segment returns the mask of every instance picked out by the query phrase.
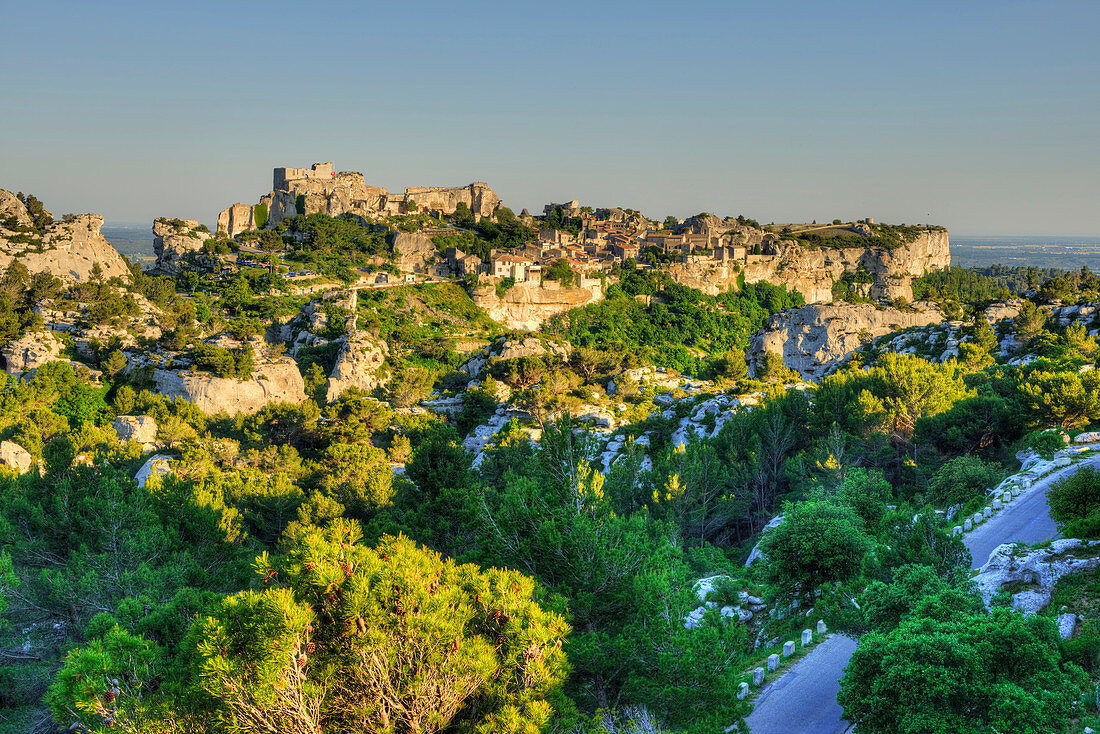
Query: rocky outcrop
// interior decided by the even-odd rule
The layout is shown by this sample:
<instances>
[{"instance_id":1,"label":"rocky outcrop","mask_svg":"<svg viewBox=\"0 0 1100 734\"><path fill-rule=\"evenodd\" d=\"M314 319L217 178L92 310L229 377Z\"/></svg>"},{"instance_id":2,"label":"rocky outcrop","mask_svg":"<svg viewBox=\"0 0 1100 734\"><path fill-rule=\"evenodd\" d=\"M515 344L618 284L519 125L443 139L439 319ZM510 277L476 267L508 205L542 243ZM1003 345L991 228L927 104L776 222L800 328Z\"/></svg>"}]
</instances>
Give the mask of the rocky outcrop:
<instances>
[{"instance_id":1,"label":"rocky outcrop","mask_svg":"<svg viewBox=\"0 0 1100 734\"><path fill-rule=\"evenodd\" d=\"M583 287L561 287L556 281L547 281L542 284L531 282L520 283L508 289L501 298L497 296L495 286L490 285L474 288L471 294L472 300L492 318L510 328L533 331L538 329L548 318L566 311L600 301L604 298L602 283L597 280L585 280Z\"/></svg>"},{"instance_id":2,"label":"rocky outcrop","mask_svg":"<svg viewBox=\"0 0 1100 734\"><path fill-rule=\"evenodd\" d=\"M1015 544L1004 544L995 549L974 580L987 605L995 594L1008 584L1019 584L1028 586L1012 595L1012 607L1026 615L1034 614L1049 605L1054 587L1059 579L1070 574L1090 571L1100 566L1100 542L1074 539L1054 540L1049 547L1019 551Z\"/></svg>"},{"instance_id":3,"label":"rocky outcrop","mask_svg":"<svg viewBox=\"0 0 1100 734\"><path fill-rule=\"evenodd\" d=\"M328 401L334 401L347 389L352 387L370 391L384 382L378 373L382 366L388 353L388 345L383 341L375 338L366 332L358 331L344 338L344 342L337 356L336 363L326 383Z\"/></svg>"},{"instance_id":4,"label":"rocky outcrop","mask_svg":"<svg viewBox=\"0 0 1100 734\"><path fill-rule=\"evenodd\" d=\"M158 427L156 422L151 416L119 416L111 424L121 442L136 441L142 444L144 449L153 449L155 445Z\"/></svg>"},{"instance_id":5,"label":"rocky outcrop","mask_svg":"<svg viewBox=\"0 0 1100 734\"><path fill-rule=\"evenodd\" d=\"M10 375L18 375L34 369L48 362L60 359L62 345L59 339L50 331L28 333L16 340L11 342L0 351L5 361L5 371Z\"/></svg>"},{"instance_id":6,"label":"rocky outcrop","mask_svg":"<svg viewBox=\"0 0 1100 734\"><path fill-rule=\"evenodd\" d=\"M433 210L448 214L453 214L458 204L465 203L476 217L492 217L501 205L501 201L494 191L485 182L475 182L466 186L453 188L437 187L406 187L402 204L404 211L418 211Z\"/></svg>"},{"instance_id":7,"label":"rocky outcrop","mask_svg":"<svg viewBox=\"0 0 1100 734\"><path fill-rule=\"evenodd\" d=\"M912 311L878 307L871 304L851 304L811 305L774 314L766 327L753 335L747 355L751 369L755 370L767 352L781 355L785 364L808 380L818 381L853 352L878 337L900 329L943 322L943 314L931 303L917 302Z\"/></svg>"},{"instance_id":8,"label":"rocky outcrop","mask_svg":"<svg viewBox=\"0 0 1100 734\"><path fill-rule=\"evenodd\" d=\"M809 304L831 302L833 284L846 273L854 273L862 267L873 279L868 292L872 299L912 299L911 279L950 266L949 234L945 229L931 228L921 230L912 242L894 249L872 248L809 248L792 241L777 239L751 227L741 227L743 238L734 242L750 249L759 243L768 254L748 255L745 263L704 258L673 265L671 274L675 280L713 295L729 290L742 277L749 283L765 281L799 291ZM697 226L708 231L711 225L702 220Z\"/></svg>"},{"instance_id":9,"label":"rocky outcrop","mask_svg":"<svg viewBox=\"0 0 1100 734\"><path fill-rule=\"evenodd\" d=\"M22 201L13 194L0 188L0 223L9 222L21 227L31 226L33 223Z\"/></svg>"},{"instance_id":10,"label":"rocky outcrop","mask_svg":"<svg viewBox=\"0 0 1100 734\"><path fill-rule=\"evenodd\" d=\"M236 203L219 213L216 230L220 234L224 234L231 238L240 233L256 229L255 210L254 206Z\"/></svg>"},{"instance_id":11,"label":"rocky outcrop","mask_svg":"<svg viewBox=\"0 0 1100 734\"><path fill-rule=\"evenodd\" d=\"M159 218L153 221L154 249L157 259L154 269L158 273L175 276L184 272L183 262L189 254L200 252L204 244L211 236L204 226L195 220L187 220Z\"/></svg>"},{"instance_id":12,"label":"rocky outcrop","mask_svg":"<svg viewBox=\"0 0 1100 734\"><path fill-rule=\"evenodd\" d=\"M115 277L130 280L130 271L126 260L101 234L102 216L93 214L67 215L64 220L51 223L41 232L25 231L30 223L30 218L23 203L9 192L0 189L0 272L17 259L32 273L45 272L67 281L87 281L97 268L104 279ZM14 224L20 231L9 229L8 224Z\"/></svg>"},{"instance_id":13,"label":"rocky outcrop","mask_svg":"<svg viewBox=\"0 0 1100 734\"><path fill-rule=\"evenodd\" d=\"M394 239L394 252L398 259L398 267L405 272L417 273L426 272L428 261L436 257L437 253L435 245L429 236L418 233L402 233L397 234Z\"/></svg>"},{"instance_id":14,"label":"rocky outcrop","mask_svg":"<svg viewBox=\"0 0 1100 734\"><path fill-rule=\"evenodd\" d=\"M269 404L282 402L299 403L306 399L303 380L294 360L287 358L275 363L258 365L248 380L239 380L232 378L221 378L208 373L191 370L180 370L157 369L152 373L157 392L168 397L180 397L193 403L204 412L210 414L225 412L230 415L254 413Z\"/></svg>"},{"instance_id":15,"label":"rocky outcrop","mask_svg":"<svg viewBox=\"0 0 1100 734\"><path fill-rule=\"evenodd\" d=\"M33 457L28 451L18 444L10 441L0 441L0 465L6 466L14 469L21 474L27 472L33 467L34 463Z\"/></svg>"},{"instance_id":16,"label":"rocky outcrop","mask_svg":"<svg viewBox=\"0 0 1100 734\"><path fill-rule=\"evenodd\" d=\"M472 378L478 378L492 359L508 360L522 357L552 355L559 357L564 360L568 359L572 351L571 345L568 341L558 342L532 337L522 339L506 337L501 337L491 345L472 357L460 367L459 371L465 372ZM503 396L502 402L506 401L507 396ZM501 388L506 386L498 385L498 392Z\"/></svg>"}]
</instances>

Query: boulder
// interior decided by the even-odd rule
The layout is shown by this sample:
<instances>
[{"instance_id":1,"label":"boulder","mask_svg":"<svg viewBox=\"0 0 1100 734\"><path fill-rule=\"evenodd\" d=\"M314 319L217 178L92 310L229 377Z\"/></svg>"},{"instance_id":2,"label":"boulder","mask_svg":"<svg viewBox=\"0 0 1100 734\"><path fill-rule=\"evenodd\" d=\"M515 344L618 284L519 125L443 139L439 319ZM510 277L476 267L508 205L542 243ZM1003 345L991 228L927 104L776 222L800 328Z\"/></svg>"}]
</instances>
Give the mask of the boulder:
<instances>
[{"instance_id":1,"label":"boulder","mask_svg":"<svg viewBox=\"0 0 1100 734\"><path fill-rule=\"evenodd\" d=\"M1072 636L1076 626L1077 618L1077 614L1068 613L1057 616L1057 623L1061 639L1068 639Z\"/></svg>"},{"instance_id":2,"label":"boulder","mask_svg":"<svg viewBox=\"0 0 1100 734\"><path fill-rule=\"evenodd\" d=\"M221 378L209 373L187 370L155 369L153 376L157 392L168 397L180 397L193 403L205 413L214 414L224 411L230 415L255 413L267 405L281 402L300 403L306 399L303 380L296 363L287 357L278 362L258 365L247 380L238 380L234 378Z\"/></svg>"},{"instance_id":3,"label":"boulder","mask_svg":"<svg viewBox=\"0 0 1100 734\"><path fill-rule=\"evenodd\" d=\"M154 419L148 416L120 416L113 421L112 426L121 442L127 442L132 440L140 443L146 448L151 448L155 445L158 426Z\"/></svg>"},{"instance_id":4,"label":"boulder","mask_svg":"<svg viewBox=\"0 0 1100 734\"><path fill-rule=\"evenodd\" d=\"M337 356L336 362L326 384L328 401L336 400L348 387L354 387L369 391L382 384L383 380L378 373L388 355L388 347L386 343L363 331L356 331L344 338L344 342Z\"/></svg>"},{"instance_id":5,"label":"boulder","mask_svg":"<svg viewBox=\"0 0 1100 734\"><path fill-rule=\"evenodd\" d=\"M15 469L21 474L30 470L34 463L33 457L28 451L18 444L10 441L0 441L0 464Z\"/></svg>"},{"instance_id":6,"label":"boulder","mask_svg":"<svg viewBox=\"0 0 1100 734\"><path fill-rule=\"evenodd\" d=\"M5 361L5 371L11 375L18 375L34 369L46 363L60 359L62 345L59 339L50 331L29 332L22 337L11 342L0 351Z\"/></svg>"}]
</instances>

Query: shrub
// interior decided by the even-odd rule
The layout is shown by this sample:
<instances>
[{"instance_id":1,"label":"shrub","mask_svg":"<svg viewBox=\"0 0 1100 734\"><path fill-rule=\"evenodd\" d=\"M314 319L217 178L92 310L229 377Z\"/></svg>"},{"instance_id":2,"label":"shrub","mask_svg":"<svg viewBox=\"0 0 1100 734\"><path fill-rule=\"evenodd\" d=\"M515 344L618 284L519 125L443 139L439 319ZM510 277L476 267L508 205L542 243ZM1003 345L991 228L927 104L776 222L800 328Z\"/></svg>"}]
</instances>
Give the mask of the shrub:
<instances>
[{"instance_id":1,"label":"shrub","mask_svg":"<svg viewBox=\"0 0 1100 734\"><path fill-rule=\"evenodd\" d=\"M1060 526L1063 536L1083 538L1100 538L1100 474L1093 466L1084 466L1072 475L1053 484L1047 492L1047 497L1051 516Z\"/></svg>"},{"instance_id":2,"label":"shrub","mask_svg":"<svg viewBox=\"0 0 1100 734\"><path fill-rule=\"evenodd\" d=\"M991 462L987 462L976 456L962 455L948 461L933 474L929 489L930 498L936 505L947 506L958 504L965 504L973 499L981 497L987 489L996 485L1002 477L1003 472L1000 466Z\"/></svg>"}]
</instances>

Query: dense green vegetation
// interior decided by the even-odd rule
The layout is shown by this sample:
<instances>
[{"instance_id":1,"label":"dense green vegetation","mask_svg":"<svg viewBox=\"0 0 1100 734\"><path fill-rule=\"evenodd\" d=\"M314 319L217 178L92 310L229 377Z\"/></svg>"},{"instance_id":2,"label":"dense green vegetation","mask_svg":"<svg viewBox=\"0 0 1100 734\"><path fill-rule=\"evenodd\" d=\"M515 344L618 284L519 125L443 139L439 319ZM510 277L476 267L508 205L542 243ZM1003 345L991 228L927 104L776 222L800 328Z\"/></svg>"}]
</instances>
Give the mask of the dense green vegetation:
<instances>
[{"instance_id":1,"label":"dense green vegetation","mask_svg":"<svg viewBox=\"0 0 1100 734\"><path fill-rule=\"evenodd\" d=\"M661 272L631 269L629 265L622 271L620 282L609 286L605 300L552 318L545 331L570 340L573 344L637 356L641 361L674 368L688 374L701 374L709 357L717 357L732 349L746 349L750 335L762 326L770 314L805 303L801 295L766 283L746 284L740 290L713 297L691 288L677 284Z\"/></svg>"},{"instance_id":2,"label":"dense green vegetation","mask_svg":"<svg viewBox=\"0 0 1100 734\"><path fill-rule=\"evenodd\" d=\"M393 232L436 222L417 214L371 226L354 217L299 216L275 229L215 242L176 279L134 272L131 284L101 278L70 285L12 264L0 277L0 336L6 342L41 324L34 305L72 306L81 327L107 327L96 339L61 338L66 359L39 367L30 381L5 380L0 394L0 438L24 447L37 469L0 475L0 731L261 732L721 732L742 725L750 704L735 695L754 667L814 619L862 638L838 699L861 731L1060 731L1096 714L1088 700L1100 678L1099 593L1095 574L1063 579L1047 612L1028 619L998 603L987 610L968 584L971 557L945 517L976 512L1026 447L1048 455L1064 446L1056 427L1075 432L1100 423L1100 376L1088 369L1100 352L1087 326L1051 324L1036 301L1091 298L1096 280L1084 269L1040 284L1011 328L1030 364L1005 364L994 329L982 322L966 327L958 358L940 363L875 347L806 391L782 387L799 380L772 354L749 377L744 352L749 335L777 311L803 304L799 295L762 283L711 297L628 262L603 301L554 319L538 338L546 348L567 339L573 348L506 359L492 356L502 330L454 282L359 291L354 315L338 294L292 295L276 252L321 274L349 278L356 267L385 268ZM127 372L128 350L187 358L218 376L245 378L264 355L243 343L262 334L276 356L296 346L282 328L313 298L311 336L294 350L309 399L236 416L203 414L193 404L151 394L148 368ZM353 315L361 332L386 346L378 387L369 393L351 387L329 403L325 385ZM1064 534L1097 537L1099 479L1084 469L1050 490L1051 512ZM957 304L960 316L1011 288L1012 273L950 271L921 279L922 295ZM521 243L531 232L509 212L477 223L466 210L442 241L469 251ZM109 423L122 415L154 418L156 450L179 458L170 475L140 487L132 478L148 456L137 443L121 444ZM624 448L617 461L605 466L603 437L570 416L614 404ZM702 396L642 383L627 370L651 364L710 380ZM505 399L510 412L476 467L462 440L499 413ZM709 393L728 389L742 407L695 418L707 435L682 428ZM1079 636L1060 642L1050 619L1063 606L1085 616ZM433 390L459 400L451 417L424 412L416 406ZM721 605L740 606L743 593L766 605L749 622L723 616ZM145 298L157 306L149 335L131 324ZM486 360L477 378L458 369L474 352ZM579 224L554 211L542 224L568 229ZM703 608L696 581L716 580ZM868 278L859 272L842 282L852 292ZM765 559L743 565L757 542ZM234 254L260 267L233 267ZM104 371L95 382L81 363ZM905 229L875 230L902 239Z\"/></svg>"}]
</instances>

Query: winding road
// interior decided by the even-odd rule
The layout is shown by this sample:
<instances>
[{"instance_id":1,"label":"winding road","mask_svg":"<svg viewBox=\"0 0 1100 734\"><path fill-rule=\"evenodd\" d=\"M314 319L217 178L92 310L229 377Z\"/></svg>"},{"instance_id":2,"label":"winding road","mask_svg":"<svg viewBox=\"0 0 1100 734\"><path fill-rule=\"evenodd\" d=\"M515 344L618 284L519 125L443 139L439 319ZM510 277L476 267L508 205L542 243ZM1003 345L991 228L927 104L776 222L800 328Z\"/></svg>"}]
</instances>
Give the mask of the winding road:
<instances>
[{"instance_id":1,"label":"winding road","mask_svg":"<svg viewBox=\"0 0 1100 734\"><path fill-rule=\"evenodd\" d=\"M843 635L832 635L778 679L766 686L757 698L754 709L746 720L753 734L841 734L849 729L849 723L843 720L843 710L836 701L840 680L849 659L857 646L856 641ZM1053 473L1038 481L1016 500L963 538L972 555L974 569L984 565L995 548L1006 542L1036 543L1055 538L1057 534L1055 523L1050 519L1045 491L1052 483L1073 473L1083 466L1100 466L1100 455L1093 455L1072 466Z\"/></svg>"}]
</instances>

